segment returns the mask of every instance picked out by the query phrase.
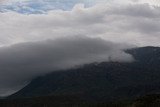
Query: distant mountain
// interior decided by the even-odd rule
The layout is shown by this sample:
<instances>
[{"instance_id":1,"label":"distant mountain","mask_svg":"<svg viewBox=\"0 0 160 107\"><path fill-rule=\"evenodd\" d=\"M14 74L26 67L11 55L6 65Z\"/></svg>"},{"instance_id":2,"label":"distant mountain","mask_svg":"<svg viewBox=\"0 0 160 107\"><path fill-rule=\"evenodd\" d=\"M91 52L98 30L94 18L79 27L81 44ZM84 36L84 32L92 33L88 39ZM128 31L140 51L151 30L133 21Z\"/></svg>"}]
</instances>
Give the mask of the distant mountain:
<instances>
[{"instance_id":1,"label":"distant mountain","mask_svg":"<svg viewBox=\"0 0 160 107\"><path fill-rule=\"evenodd\" d=\"M132 54L135 59L135 61L131 63L106 62L100 63L94 63L86 65L82 67L68 70L58 71L36 78L29 84L25 87L16 93L8 97L11 98L26 98L42 96L77 96L83 100L92 101L107 101L122 100L135 98L148 94L153 94L160 93L160 48L158 47L141 47L143 48L138 48L127 50L125 51L127 52L131 54Z\"/></svg>"}]
</instances>

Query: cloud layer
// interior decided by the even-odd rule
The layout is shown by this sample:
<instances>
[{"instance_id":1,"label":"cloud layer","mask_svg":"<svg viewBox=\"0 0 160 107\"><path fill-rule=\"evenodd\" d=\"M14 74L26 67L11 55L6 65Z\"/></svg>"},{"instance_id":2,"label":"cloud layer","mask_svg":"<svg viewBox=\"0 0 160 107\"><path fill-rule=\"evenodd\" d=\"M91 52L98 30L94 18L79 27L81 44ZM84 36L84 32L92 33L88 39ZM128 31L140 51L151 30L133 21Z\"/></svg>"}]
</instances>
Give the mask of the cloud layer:
<instances>
[{"instance_id":1,"label":"cloud layer","mask_svg":"<svg viewBox=\"0 0 160 107\"><path fill-rule=\"evenodd\" d=\"M18 44L7 47L0 48L0 95L2 95L11 94L7 92L9 92L15 90L21 86L25 85L30 80L34 77L51 72L55 70L66 69L84 64L87 64L95 62L113 61L124 62L131 62L134 60L131 55L127 54L128 53L123 52L122 47L124 47L119 44L113 44L115 43L105 41L97 38L93 39L86 37L74 38L76 37L71 37L67 38L62 38L55 40L50 40L35 42L31 42Z\"/></svg>"},{"instance_id":2,"label":"cloud layer","mask_svg":"<svg viewBox=\"0 0 160 107\"><path fill-rule=\"evenodd\" d=\"M106 4L98 4L92 7L85 8L83 4L79 4L75 6L71 11L55 10L47 11L42 14L23 14L16 12L11 11L5 12L0 12L0 80L0 95L5 95L9 94L22 87L33 78L40 75L47 73L54 70L60 69L64 69L88 63L97 62L110 61L129 62L134 60L131 55L125 53L123 50L129 48L133 46L160 46L160 7L152 6L148 4L136 4L118 5L118 6L113 3L108 3ZM30 7L29 10L33 10Z\"/></svg>"},{"instance_id":3,"label":"cloud layer","mask_svg":"<svg viewBox=\"0 0 160 107\"><path fill-rule=\"evenodd\" d=\"M0 45L6 45L18 43L22 42L35 41L49 39L54 39L58 37L70 36L81 35L85 35L91 37L100 37L109 41L116 42L128 43L140 46L153 45L159 46L160 36L160 7L156 7L145 4L128 5L122 6L115 6L110 4L102 5L98 5L88 8L84 8L84 5L80 4L74 7L71 11L54 10L44 14L34 14L26 15L14 12L0 13L0 21L1 19L0 26L1 31L0 38Z\"/></svg>"},{"instance_id":4,"label":"cloud layer","mask_svg":"<svg viewBox=\"0 0 160 107\"><path fill-rule=\"evenodd\" d=\"M148 3L149 5L160 6L160 1L158 0L0 0L1 4L0 5L0 11L4 12L9 11L15 11L20 13L29 14L44 13L50 10L60 9L67 10L71 10L74 6L75 4L82 3L87 7L93 6L94 4L101 3L110 3L114 5L119 5L130 4L134 4L141 3L139 4Z\"/></svg>"}]
</instances>

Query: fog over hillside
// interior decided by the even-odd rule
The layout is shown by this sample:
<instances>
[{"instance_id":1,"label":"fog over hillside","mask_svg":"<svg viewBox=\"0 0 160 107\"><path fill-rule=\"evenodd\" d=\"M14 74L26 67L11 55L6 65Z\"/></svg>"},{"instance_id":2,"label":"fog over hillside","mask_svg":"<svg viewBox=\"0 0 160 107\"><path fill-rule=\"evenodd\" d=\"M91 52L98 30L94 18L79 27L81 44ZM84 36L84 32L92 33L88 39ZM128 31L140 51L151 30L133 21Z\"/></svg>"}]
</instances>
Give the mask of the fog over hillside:
<instances>
[{"instance_id":1,"label":"fog over hillside","mask_svg":"<svg viewBox=\"0 0 160 107\"><path fill-rule=\"evenodd\" d=\"M138 0L125 0L122 2L119 0L104 0L100 2L96 0L91 1L77 0L66 1L62 2L62 0L49 1L40 0L36 1L32 0L10 0L6 1L1 1L0 8L0 79L0 95L7 95L19 89L35 77L59 69L65 69L94 62L106 62L110 61L117 62L133 62L134 60L133 56L123 51L134 47L153 46L160 46L160 7L153 2Z\"/></svg>"}]
</instances>

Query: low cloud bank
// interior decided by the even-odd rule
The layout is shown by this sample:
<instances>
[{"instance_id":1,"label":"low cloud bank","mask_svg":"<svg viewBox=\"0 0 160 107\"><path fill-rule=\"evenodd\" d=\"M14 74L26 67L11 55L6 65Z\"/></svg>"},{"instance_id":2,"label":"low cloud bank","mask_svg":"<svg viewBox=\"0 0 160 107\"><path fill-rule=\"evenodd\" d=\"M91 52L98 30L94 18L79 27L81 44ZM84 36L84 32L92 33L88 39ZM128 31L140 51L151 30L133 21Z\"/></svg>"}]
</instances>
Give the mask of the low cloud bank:
<instances>
[{"instance_id":1,"label":"low cloud bank","mask_svg":"<svg viewBox=\"0 0 160 107\"><path fill-rule=\"evenodd\" d=\"M123 51L123 45L117 44L110 42L97 38L90 38L83 36L84 37L77 38L73 37L56 39L57 40L47 40L43 41L35 42L22 43L6 47L4 47L0 48L0 94L11 94L9 93L8 93L7 89L12 90L16 89L18 87L23 86L23 85L34 77L48 73L55 70L67 69L76 66L84 64L88 64L94 62L112 61L121 62L131 62L134 60L131 55L128 54Z\"/></svg>"}]
</instances>

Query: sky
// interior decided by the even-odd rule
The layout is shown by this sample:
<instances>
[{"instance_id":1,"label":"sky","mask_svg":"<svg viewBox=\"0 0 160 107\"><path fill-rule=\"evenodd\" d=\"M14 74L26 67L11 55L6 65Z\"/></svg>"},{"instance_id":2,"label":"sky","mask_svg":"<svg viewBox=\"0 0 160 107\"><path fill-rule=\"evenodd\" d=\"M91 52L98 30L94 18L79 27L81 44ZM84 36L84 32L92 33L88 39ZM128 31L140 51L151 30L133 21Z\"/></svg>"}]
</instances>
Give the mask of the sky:
<instances>
[{"instance_id":1,"label":"sky","mask_svg":"<svg viewBox=\"0 0 160 107\"><path fill-rule=\"evenodd\" d=\"M129 54L124 52L123 50L135 47L152 46L160 46L160 0L1 0L0 3L0 70L0 96L10 95L23 87L35 77L57 70L67 69L85 64L96 62L112 61L119 62L125 62L130 63L136 60Z\"/></svg>"},{"instance_id":2,"label":"sky","mask_svg":"<svg viewBox=\"0 0 160 107\"><path fill-rule=\"evenodd\" d=\"M92 6L98 3L110 3L114 4L113 3L117 5L121 4L136 3L148 3L152 5L160 5L159 0L2 0L0 1L4 4L2 4L0 10L2 11L6 11L11 10L22 13L41 13L45 12L49 10L57 9L70 10L74 7L75 4L81 3L85 4L86 7Z\"/></svg>"}]
</instances>

